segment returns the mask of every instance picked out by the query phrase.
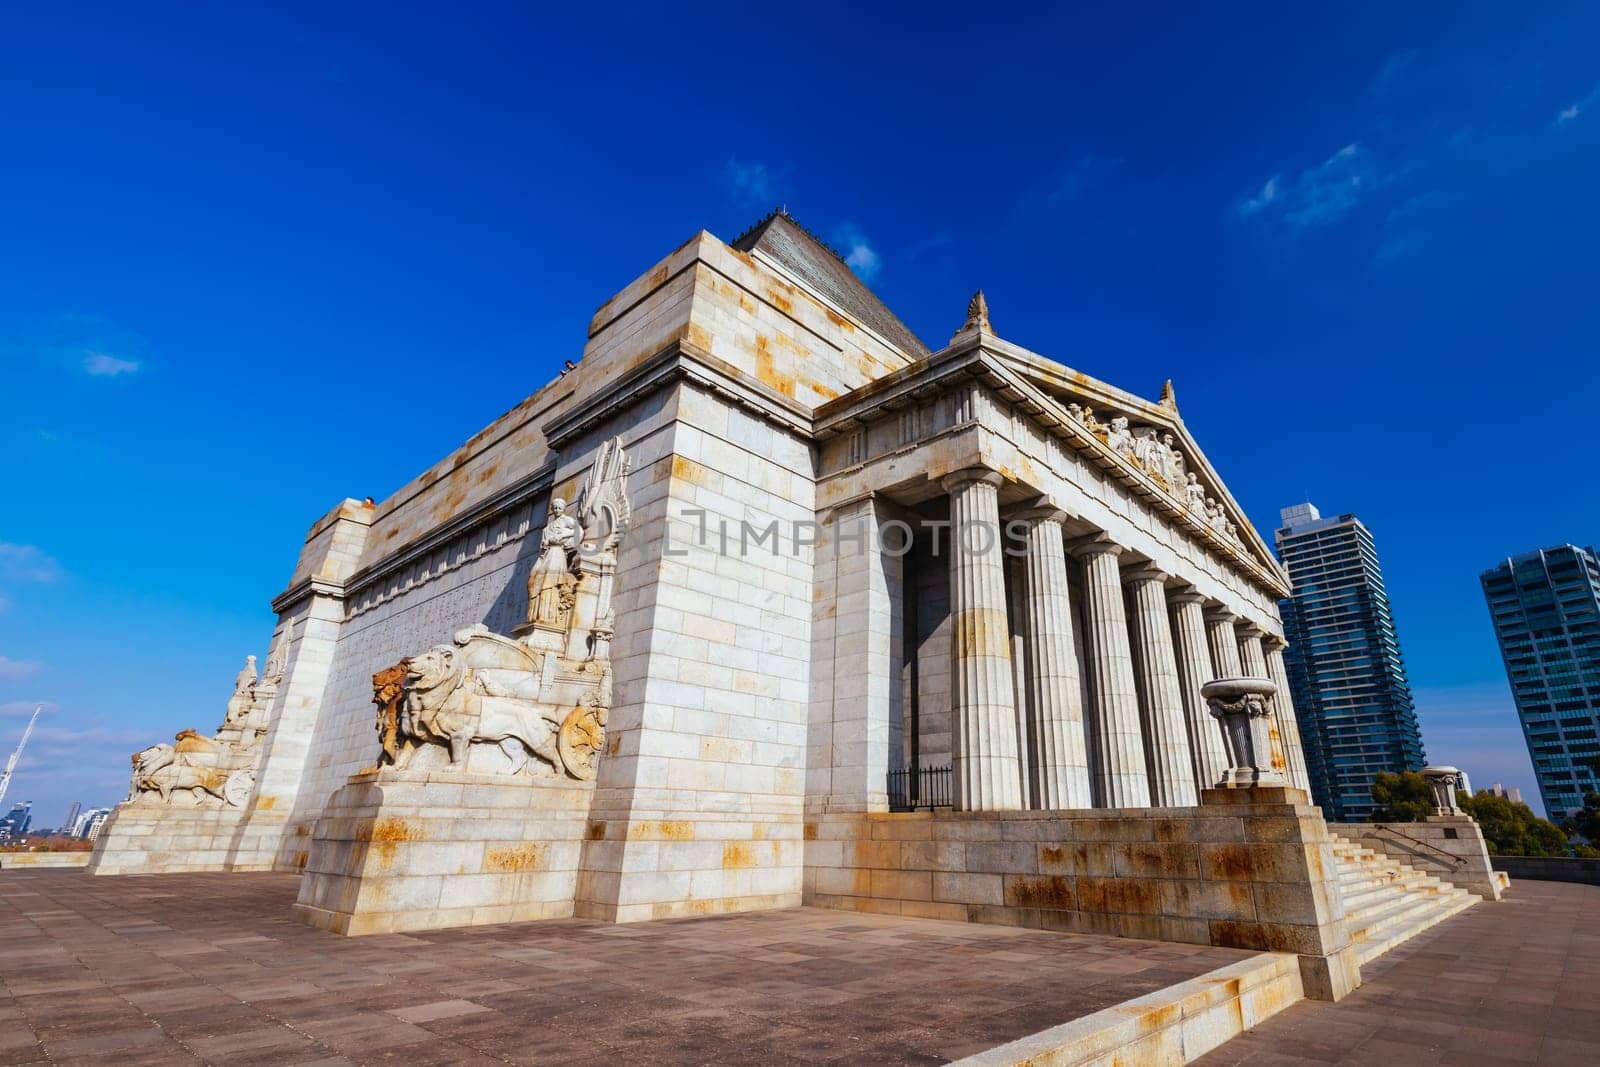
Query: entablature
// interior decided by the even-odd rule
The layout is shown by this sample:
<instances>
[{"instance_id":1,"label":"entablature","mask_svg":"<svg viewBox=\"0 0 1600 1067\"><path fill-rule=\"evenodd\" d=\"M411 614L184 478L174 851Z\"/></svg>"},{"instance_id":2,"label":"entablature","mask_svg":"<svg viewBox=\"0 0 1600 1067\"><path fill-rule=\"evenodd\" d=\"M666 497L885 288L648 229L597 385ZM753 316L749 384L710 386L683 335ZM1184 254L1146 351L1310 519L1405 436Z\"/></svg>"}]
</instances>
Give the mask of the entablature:
<instances>
[{"instance_id":1,"label":"entablature","mask_svg":"<svg viewBox=\"0 0 1600 1067\"><path fill-rule=\"evenodd\" d=\"M902 476L909 470L938 475L946 461L968 462L985 451L980 434L962 448L947 441L964 429L980 429L1003 435L1024 452L1034 433L1067 449L1217 556L1275 598L1289 595L1288 580L1171 407L1139 401L1109 387L1085 388L1083 395L1122 405L1103 422L1089 404L1067 403L1021 372L1002 350L1016 347L974 330L940 352L817 409L814 432L821 445L820 480L825 481L859 471L882 457L899 457L881 472ZM938 448L923 461L906 455L926 445ZM1133 425L1126 410L1157 425ZM1036 363L1042 357L1016 350ZM1024 472L1010 472L1032 485Z\"/></svg>"}]
</instances>

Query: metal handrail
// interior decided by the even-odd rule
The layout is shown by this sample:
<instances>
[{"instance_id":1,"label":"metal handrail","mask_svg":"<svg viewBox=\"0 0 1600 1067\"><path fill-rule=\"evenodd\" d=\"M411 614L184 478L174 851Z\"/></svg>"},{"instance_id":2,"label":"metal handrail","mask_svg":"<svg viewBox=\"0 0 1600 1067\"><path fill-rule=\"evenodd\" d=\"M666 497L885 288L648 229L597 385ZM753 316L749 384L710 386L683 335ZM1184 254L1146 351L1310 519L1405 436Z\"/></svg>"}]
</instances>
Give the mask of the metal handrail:
<instances>
[{"instance_id":1,"label":"metal handrail","mask_svg":"<svg viewBox=\"0 0 1600 1067\"><path fill-rule=\"evenodd\" d=\"M1396 829L1391 824L1358 824L1377 832L1384 832L1395 835L1438 854L1447 860L1452 870L1459 868L1465 863L1464 859L1438 847Z\"/></svg>"}]
</instances>

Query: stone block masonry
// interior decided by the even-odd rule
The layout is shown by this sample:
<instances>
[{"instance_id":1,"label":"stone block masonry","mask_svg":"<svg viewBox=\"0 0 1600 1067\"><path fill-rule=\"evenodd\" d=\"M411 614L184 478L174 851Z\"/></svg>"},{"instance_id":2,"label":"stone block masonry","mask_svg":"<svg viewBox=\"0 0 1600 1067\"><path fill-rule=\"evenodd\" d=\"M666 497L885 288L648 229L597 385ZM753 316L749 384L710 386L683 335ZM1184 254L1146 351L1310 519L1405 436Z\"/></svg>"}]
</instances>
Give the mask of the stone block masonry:
<instances>
[{"instance_id":1,"label":"stone block masonry","mask_svg":"<svg viewBox=\"0 0 1600 1067\"><path fill-rule=\"evenodd\" d=\"M1338 887L1329 836L1318 812L1297 789L1204 790L1201 808L1140 808L1010 812L834 813L807 817L805 903L847 909L1294 953L1299 957L1306 995L1336 1001L1360 983Z\"/></svg>"},{"instance_id":2,"label":"stone block masonry","mask_svg":"<svg viewBox=\"0 0 1600 1067\"><path fill-rule=\"evenodd\" d=\"M145 802L131 801L118 805L104 823L87 870L96 875L177 873L226 869L244 831L246 812L237 808L207 809L185 809Z\"/></svg>"},{"instance_id":3,"label":"stone block masonry","mask_svg":"<svg viewBox=\"0 0 1600 1067\"><path fill-rule=\"evenodd\" d=\"M330 799L310 840L308 860L293 915L308 924L351 935L511 922L572 916L579 860L593 786L564 780L501 779L444 770L413 776L387 769L356 775Z\"/></svg>"}]
</instances>

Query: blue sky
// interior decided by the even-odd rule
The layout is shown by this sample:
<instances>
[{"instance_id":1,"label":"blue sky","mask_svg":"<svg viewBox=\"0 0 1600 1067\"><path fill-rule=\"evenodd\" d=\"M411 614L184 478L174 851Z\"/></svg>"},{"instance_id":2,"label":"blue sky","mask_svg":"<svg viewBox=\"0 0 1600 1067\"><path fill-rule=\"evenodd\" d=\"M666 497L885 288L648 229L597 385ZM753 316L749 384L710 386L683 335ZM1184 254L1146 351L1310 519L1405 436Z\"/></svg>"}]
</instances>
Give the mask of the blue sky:
<instances>
[{"instance_id":1,"label":"blue sky","mask_svg":"<svg viewBox=\"0 0 1600 1067\"><path fill-rule=\"evenodd\" d=\"M1594 250L1600 247L1600 7L1580 4L1109 5L1040 10L906 5L866 17L852 5L786 10L766 23L747 5L556 8L488 4L369 9L81 4L14 7L0 17L0 448L9 482L0 521L0 753L8 753L35 699L51 705L7 800L34 799L43 823L58 821L71 801L110 803L126 788L127 753L185 726L215 727L243 654L265 656L271 613L309 523L345 496L386 495L577 358L593 308L700 228L729 239L778 202L835 244L911 326L937 347L961 324L970 291L983 287L1003 337L1152 398L1171 376L1188 423L1269 540L1279 507L1310 496L1326 513L1357 511L1376 534L1431 756L1536 796L1476 576L1504 555L1552 543L1600 541L1592 431L1600 331Z\"/></svg>"}]
</instances>

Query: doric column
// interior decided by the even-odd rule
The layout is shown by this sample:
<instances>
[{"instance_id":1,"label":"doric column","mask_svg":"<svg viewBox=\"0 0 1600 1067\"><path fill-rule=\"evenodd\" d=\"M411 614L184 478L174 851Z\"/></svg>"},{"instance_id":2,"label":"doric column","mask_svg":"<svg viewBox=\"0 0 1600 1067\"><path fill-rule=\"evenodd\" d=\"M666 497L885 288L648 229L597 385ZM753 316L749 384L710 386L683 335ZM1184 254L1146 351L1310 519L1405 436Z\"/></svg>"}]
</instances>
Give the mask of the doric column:
<instances>
[{"instance_id":1,"label":"doric column","mask_svg":"<svg viewBox=\"0 0 1600 1067\"><path fill-rule=\"evenodd\" d=\"M1200 789L1217 787L1230 765L1221 733L1199 688L1214 677L1202 606L1205 600L1204 595L1192 590L1178 593L1170 598L1174 606L1173 627L1182 696L1185 710L1197 785Z\"/></svg>"},{"instance_id":2,"label":"doric column","mask_svg":"<svg viewBox=\"0 0 1600 1067\"><path fill-rule=\"evenodd\" d=\"M1131 568L1121 575L1129 590L1133 656L1142 710L1152 803L1156 806L1195 806L1198 802L1192 758L1165 591L1166 574L1153 566Z\"/></svg>"},{"instance_id":3,"label":"doric column","mask_svg":"<svg viewBox=\"0 0 1600 1067\"><path fill-rule=\"evenodd\" d=\"M1244 675L1235 629L1236 616L1225 607L1213 606L1203 610L1214 678L1238 677Z\"/></svg>"},{"instance_id":4,"label":"doric column","mask_svg":"<svg viewBox=\"0 0 1600 1067\"><path fill-rule=\"evenodd\" d=\"M1084 566L1085 650L1094 701L1093 722L1089 735L1096 756L1094 763L1097 803L1105 807L1149 807L1150 793L1118 559L1123 548L1099 537L1075 547L1073 553Z\"/></svg>"},{"instance_id":5,"label":"doric column","mask_svg":"<svg viewBox=\"0 0 1600 1067\"><path fill-rule=\"evenodd\" d=\"M997 491L1001 475L975 467L946 477L943 484L950 495L951 527L952 710L954 734L954 778L956 806L963 810L1015 810L1023 807L1012 666Z\"/></svg>"},{"instance_id":6,"label":"doric column","mask_svg":"<svg viewBox=\"0 0 1600 1067\"><path fill-rule=\"evenodd\" d=\"M1254 624L1246 622L1240 628L1239 645L1241 661L1245 675L1265 679L1269 678L1262 641L1264 632ZM1276 704L1269 700L1273 707L1273 713L1267 717L1271 747L1271 768L1288 780L1289 775L1286 751Z\"/></svg>"},{"instance_id":7,"label":"doric column","mask_svg":"<svg viewBox=\"0 0 1600 1067\"><path fill-rule=\"evenodd\" d=\"M1310 783L1294 706L1283 656L1285 643L1276 638L1268 638L1265 655L1268 675L1278 688L1274 700L1288 765L1291 784L1310 793Z\"/></svg>"},{"instance_id":8,"label":"doric column","mask_svg":"<svg viewBox=\"0 0 1600 1067\"><path fill-rule=\"evenodd\" d=\"M1034 748L1032 764L1038 807L1049 810L1092 807L1082 703L1082 691L1075 648L1061 512L1046 508L1021 516L1027 523L1024 594L1029 658L1025 690Z\"/></svg>"}]
</instances>

